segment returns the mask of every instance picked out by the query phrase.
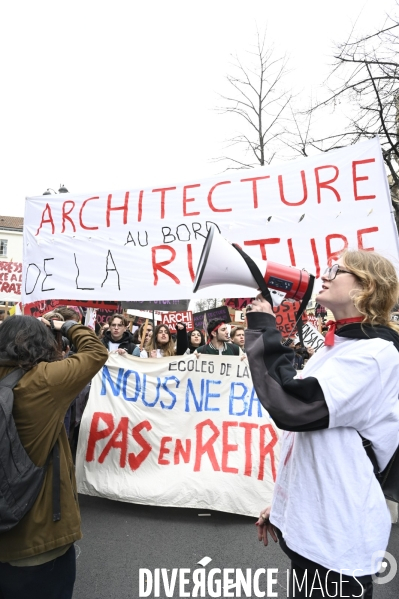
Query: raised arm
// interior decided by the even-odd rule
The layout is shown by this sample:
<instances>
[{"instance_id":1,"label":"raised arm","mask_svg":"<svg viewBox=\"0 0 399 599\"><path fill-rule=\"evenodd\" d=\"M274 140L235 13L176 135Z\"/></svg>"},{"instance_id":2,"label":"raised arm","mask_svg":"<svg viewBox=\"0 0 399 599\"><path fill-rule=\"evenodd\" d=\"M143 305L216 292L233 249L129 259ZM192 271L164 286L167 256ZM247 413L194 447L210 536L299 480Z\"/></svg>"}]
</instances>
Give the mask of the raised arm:
<instances>
[{"instance_id":1,"label":"raised arm","mask_svg":"<svg viewBox=\"0 0 399 599\"><path fill-rule=\"evenodd\" d=\"M329 428L329 412L322 389L316 377L308 377L301 379L294 378L297 374L292 364L293 350L282 345L282 338L280 332L276 329L275 318L269 305L270 310L263 304L259 310L254 303L254 310L247 313L248 328L246 332L246 349L254 386L259 399L280 429L292 431L308 431Z\"/></svg>"}]
</instances>

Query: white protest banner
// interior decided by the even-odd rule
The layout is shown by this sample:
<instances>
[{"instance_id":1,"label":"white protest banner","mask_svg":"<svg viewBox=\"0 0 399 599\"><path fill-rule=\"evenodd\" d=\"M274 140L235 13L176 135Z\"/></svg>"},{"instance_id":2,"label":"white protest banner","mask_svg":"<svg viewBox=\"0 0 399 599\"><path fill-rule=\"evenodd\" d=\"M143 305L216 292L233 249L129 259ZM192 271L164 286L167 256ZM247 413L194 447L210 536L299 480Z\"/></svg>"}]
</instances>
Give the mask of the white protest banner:
<instances>
[{"instance_id":1,"label":"white protest banner","mask_svg":"<svg viewBox=\"0 0 399 599\"><path fill-rule=\"evenodd\" d=\"M79 492L123 501L153 505L211 509L258 517L259 510L270 502L275 479L279 453L279 432L256 397L247 362L237 357L205 355L154 359L143 359L110 354L108 362L93 380L89 400L81 423L76 466Z\"/></svg>"},{"instance_id":2,"label":"white protest banner","mask_svg":"<svg viewBox=\"0 0 399 599\"><path fill-rule=\"evenodd\" d=\"M399 256L397 235L379 141L374 139L339 150L281 164L254 169L246 173L238 171L201 180L193 180L180 184L173 182L163 187L85 194L67 194L27 198L24 223L23 302L62 298L128 301L191 298L195 271L210 223L215 223L225 238L238 244L253 257L305 269L316 276L346 247L374 249L394 260ZM232 285L214 286L213 297L253 297L253 289ZM197 292L197 297L209 297L209 288Z\"/></svg>"}]
</instances>

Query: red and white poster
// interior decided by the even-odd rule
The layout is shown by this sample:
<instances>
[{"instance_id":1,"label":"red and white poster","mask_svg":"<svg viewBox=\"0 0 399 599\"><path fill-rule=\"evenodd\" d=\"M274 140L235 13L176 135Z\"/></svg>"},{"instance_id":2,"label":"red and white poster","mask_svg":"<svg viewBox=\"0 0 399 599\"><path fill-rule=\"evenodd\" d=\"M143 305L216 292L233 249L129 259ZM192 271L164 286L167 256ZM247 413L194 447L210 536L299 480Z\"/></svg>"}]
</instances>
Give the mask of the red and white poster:
<instances>
[{"instance_id":1,"label":"red and white poster","mask_svg":"<svg viewBox=\"0 0 399 599\"><path fill-rule=\"evenodd\" d=\"M208 229L213 222L227 240L237 243L252 257L305 269L317 277L347 247L377 250L396 263L398 258L398 239L380 145L377 138L345 148L286 163L256 168L246 172L236 171L204 179L194 179L181 183L171 180L162 186L97 193L28 197L25 204L22 301L26 303L38 300L64 298L133 301L193 298L193 281ZM255 290L239 285L216 285L212 291L212 297L252 297ZM209 288L197 292L197 297L209 297Z\"/></svg>"},{"instance_id":2,"label":"red and white poster","mask_svg":"<svg viewBox=\"0 0 399 599\"><path fill-rule=\"evenodd\" d=\"M181 312L170 312L161 314L161 323L167 325L170 330L172 334L176 333L176 324L181 323L186 325L187 332L194 330L194 325L192 311L185 311Z\"/></svg>"},{"instance_id":3,"label":"red and white poster","mask_svg":"<svg viewBox=\"0 0 399 599\"><path fill-rule=\"evenodd\" d=\"M0 300L6 302L8 301L13 302L17 302L21 301L22 273L22 262L4 261L0 261Z\"/></svg>"},{"instance_id":4,"label":"red and white poster","mask_svg":"<svg viewBox=\"0 0 399 599\"><path fill-rule=\"evenodd\" d=\"M77 479L79 493L142 504L210 509L258 517L259 507L270 502L276 477L279 454L279 431L261 405L254 390L247 362L238 357L205 355L154 359L144 359L111 354L106 364L93 380L89 400L82 419L77 454Z\"/></svg>"}]
</instances>

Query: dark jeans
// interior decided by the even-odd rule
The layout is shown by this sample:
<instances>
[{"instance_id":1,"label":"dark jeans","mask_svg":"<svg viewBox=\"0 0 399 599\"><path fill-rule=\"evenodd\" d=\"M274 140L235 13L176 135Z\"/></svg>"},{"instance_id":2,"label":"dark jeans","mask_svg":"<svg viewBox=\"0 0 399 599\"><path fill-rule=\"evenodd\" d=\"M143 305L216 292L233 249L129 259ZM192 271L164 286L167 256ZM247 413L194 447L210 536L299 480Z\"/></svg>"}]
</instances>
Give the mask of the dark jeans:
<instances>
[{"instance_id":1,"label":"dark jeans","mask_svg":"<svg viewBox=\"0 0 399 599\"><path fill-rule=\"evenodd\" d=\"M306 569L291 561L290 580L290 587L286 597L302 599L304 598L319 599L325 599L326 597L338 599L345 598L371 599L373 591L372 580L371 576L360 576L355 578L336 572L329 571L325 568L321 566Z\"/></svg>"},{"instance_id":2,"label":"dark jeans","mask_svg":"<svg viewBox=\"0 0 399 599\"><path fill-rule=\"evenodd\" d=\"M7 563L0 563L0 599L71 599L73 594L73 589L76 576L76 561L74 544L68 551L60 557L41 565L24 567L12 566Z\"/></svg>"}]
</instances>

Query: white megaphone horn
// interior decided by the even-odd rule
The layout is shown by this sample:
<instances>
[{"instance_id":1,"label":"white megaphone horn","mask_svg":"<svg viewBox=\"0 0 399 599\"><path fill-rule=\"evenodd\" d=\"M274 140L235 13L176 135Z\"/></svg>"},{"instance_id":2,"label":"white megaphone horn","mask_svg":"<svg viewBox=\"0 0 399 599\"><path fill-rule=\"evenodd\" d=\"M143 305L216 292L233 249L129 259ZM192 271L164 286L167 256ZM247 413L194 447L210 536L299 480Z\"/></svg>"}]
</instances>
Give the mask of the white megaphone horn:
<instances>
[{"instance_id":1,"label":"white megaphone horn","mask_svg":"<svg viewBox=\"0 0 399 599\"><path fill-rule=\"evenodd\" d=\"M310 298L314 282L314 276L303 270L293 267L289 267L273 262L253 259L249 256L236 244L232 244L219 233L215 226L211 225L201 254L194 283L193 291L217 285L230 284L244 286L260 290L267 300L273 305L279 305L284 298L296 300L301 300L305 308Z\"/></svg>"}]
</instances>

